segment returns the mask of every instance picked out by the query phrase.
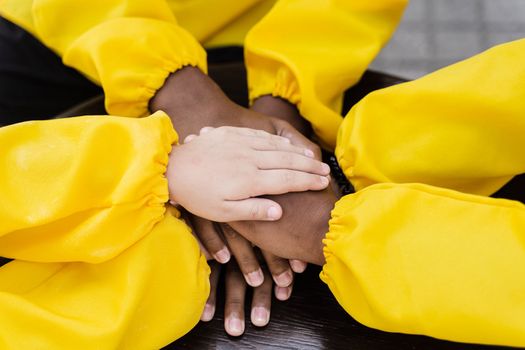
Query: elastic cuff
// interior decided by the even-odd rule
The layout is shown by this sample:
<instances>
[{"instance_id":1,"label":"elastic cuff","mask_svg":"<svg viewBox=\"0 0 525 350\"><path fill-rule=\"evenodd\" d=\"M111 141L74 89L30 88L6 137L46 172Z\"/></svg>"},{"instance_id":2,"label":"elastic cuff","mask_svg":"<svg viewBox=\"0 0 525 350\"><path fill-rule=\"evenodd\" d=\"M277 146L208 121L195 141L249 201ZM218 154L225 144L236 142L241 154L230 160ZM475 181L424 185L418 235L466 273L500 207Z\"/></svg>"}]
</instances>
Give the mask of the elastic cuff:
<instances>
[{"instance_id":1,"label":"elastic cuff","mask_svg":"<svg viewBox=\"0 0 525 350\"><path fill-rule=\"evenodd\" d=\"M330 280L328 271L333 264L333 260L336 259L334 252L334 244L340 239L342 235L347 235L352 228L352 225L348 225L348 207L347 200L348 196L344 196L338 201L336 203L331 213L331 218L329 222L329 230L324 239L323 240L324 247L323 248L323 253L326 261L321 272L320 277L324 282L330 285L328 281Z\"/></svg>"},{"instance_id":2,"label":"elastic cuff","mask_svg":"<svg viewBox=\"0 0 525 350\"><path fill-rule=\"evenodd\" d=\"M301 96L298 82L293 73L287 66L277 63L270 64L266 67L259 67L256 69L249 69L249 77L248 81L249 87L249 94L250 106L256 98L266 95L270 95L284 99L297 106L299 106L301 100Z\"/></svg>"},{"instance_id":3,"label":"elastic cuff","mask_svg":"<svg viewBox=\"0 0 525 350\"><path fill-rule=\"evenodd\" d=\"M161 125L159 129L160 129L159 143L160 147L154 158L155 163L158 167L156 172L160 174L162 181L158 182L157 186L153 189L153 193L157 194L159 202L163 205L169 200L169 191L167 191L167 180L165 176L171 151L173 145L178 143L178 135L173 127L170 119L164 111L158 111L151 115L150 118L158 118Z\"/></svg>"}]
</instances>

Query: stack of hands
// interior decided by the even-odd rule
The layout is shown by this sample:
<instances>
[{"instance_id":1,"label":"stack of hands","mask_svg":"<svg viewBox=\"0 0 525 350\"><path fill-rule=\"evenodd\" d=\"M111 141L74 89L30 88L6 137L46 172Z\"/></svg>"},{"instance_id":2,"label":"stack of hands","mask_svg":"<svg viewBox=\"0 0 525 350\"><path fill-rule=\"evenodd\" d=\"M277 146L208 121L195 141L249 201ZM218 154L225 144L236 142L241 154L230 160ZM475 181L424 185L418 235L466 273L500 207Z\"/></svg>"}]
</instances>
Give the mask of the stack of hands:
<instances>
[{"instance_id":1,"label":"stack of hands","mask_svg":"<svg viewBox=\"0 0 525 350\"><path fill-rule=\"evenodd\" d=\"M251 322L257 326L264 326L269 322L272 290L272 285L277 299L286 300L290 297L295 273L304 272L307 263L322 265L324 261L322 240L327 231L331 211L337 198L337 191L329 185L329 166L321 162L320 148L309 140L311 129L307 121L300 116L295 106L279 98L267 96L257 99L250 110L231 102L211 79L196 68L186 67L170 76L150 103L151 111L163 110L169 115L183 143L172 148L167 173L171 202L183 208L185 219L192 229L208 259L217 261L211 263L211 292L201 319L208 322L214 315L220 264L226 264L226 295L224 324L228 334L238 336L244 332L244 304L247 285L254 288L251 310Z\"/></svg>"}]
</instances>

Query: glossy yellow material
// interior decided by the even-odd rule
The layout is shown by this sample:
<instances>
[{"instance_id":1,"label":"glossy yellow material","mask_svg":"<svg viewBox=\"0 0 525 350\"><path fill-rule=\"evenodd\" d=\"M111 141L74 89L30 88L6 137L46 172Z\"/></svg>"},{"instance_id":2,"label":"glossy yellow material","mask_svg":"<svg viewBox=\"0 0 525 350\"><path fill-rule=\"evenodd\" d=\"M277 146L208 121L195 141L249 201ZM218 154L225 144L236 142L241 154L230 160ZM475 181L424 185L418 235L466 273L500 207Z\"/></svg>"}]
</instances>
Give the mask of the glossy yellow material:
<instances>
[{"instance_id":1,"label":"glossy yellow material","mask_svg":"<svg viewBox=\"0 0 525 350\"><path fill-rule=\"evenodd\" d=\"M344 308L358 321L368 326L388 331L427 335L443 339L466 342L515 346L525 346L525 279L521 278L525 259L525 206L518 202L466 194L422 184L376 184L340 200L333 211L325 248L326 263L321 276Z\"/></svg>"},{"instance_id":2,"label":"glossy yellow material","mask_svg":"<svg viewBox=\"0 0 525 350\"><path fill-rule=\"evenodd\" d=\"M61 55L65 64L75 68L103 87L106 95L106 108L110 114L136 117L147 115L148 101L161 86L168 75L185 65L197 66L206 72L206 55L200 44L211 47L227 45L242 45L249 30L246 42L246 58L251 99L268 94L282 97L298 105L301 112L312 124L319 139L328 148L334 148L338 128L342 119L340 115L343 92L357 81L368 65L391 35L408 0L348 1L276 0L228 0L216 1L150 0L108 0L86 1L52 0L0 0L0 13L31 32L45 44ZM274 4L272 10L261 20Z\"/></svg>"},{"instance_id":3,"label":"glossy yellow material","mask_svg":"<svg viewBox=\"0 0 525 350\"><path fill-rule=\"evenodd\" d=\"M497 46L471 58L435 72L415 81L376 91L368 95L349 112L340 129L336 154L343 169L358 190L377 182L420 182L465 192L486 195L492 194L506 183L515 175L525 172L525 117L525 67L522 63L525 58L525 39Z\"/></svg>"},{"instance_id":4,"label":"glossy yellow material","mask_svg":"<svg viewBox=\"0 0 525 350\"><path fill-rule=\"evenodd\" d=\"M340 199L333 212L325 247L326 263L321 276L345 309L359 321L369 326L388 331L421 334L456 341L525 347L525 280L520 277L525 263L525 206L519 202L488 197L516 175L525 172L525 121L523 112L525 108L525 39L495 47L479 55L412 82L377 91L367 96L350 111L340 130L336 152L341 166L359 192Z\"/></svg>"},{"instance_id":5,"label":"glossy yellow material","mask_svg":"<svg viewBox=\"0 0 525 350\"><path fill-rule=\"evenodd\" d=\"M177 139L168 117L161 112L142 119L101 116L83 117L60 120L27 122L0 129L0 146L2 150L0 184L0 255L18 259L0 268L0 348L19 349L69 349L160 348L186 333L197 323L209 291L209 268L191 232L175 210L166 211L165 204L168 198L167 182L164 175L171 146Z\"/></svg>"},{"instance_id":6,"label":"glossy yellow material","mask_svg":"<svg viewBox=\"0 0 525 350\"><path fill-rule=\"evenodd\" d=\"M282 97L298 105L301 114L311 122L316 134L324 145L334 149L338 127L342 121L341 114L343 92L358 81L369 64L390 37L400 18L407 0L385 0L375 1L365 0L343 1L282 0L249 32L246 40L246 59L251 100L267 93Z\"/></svg>"},{"instance_id":7,"label":"glossy yellow material","mask_svg":"<svg viewBox=\"0 0 525 350\"><path fill-rule=\"evenodd\" d=\"M106 108L110 114L137 117L148 115L148 101L162 85L169 74L186 65L198 66L202 71L206 71L206 54L201 44L212 46L231 45L242 45L246 33L264 14L273 4L275 0L216 1L150 0L107 0L87 1L51 0L0 0L0 14L29 31L62 57L64 64L73 67L104 88Z\"/></svg>"}]
</instances>

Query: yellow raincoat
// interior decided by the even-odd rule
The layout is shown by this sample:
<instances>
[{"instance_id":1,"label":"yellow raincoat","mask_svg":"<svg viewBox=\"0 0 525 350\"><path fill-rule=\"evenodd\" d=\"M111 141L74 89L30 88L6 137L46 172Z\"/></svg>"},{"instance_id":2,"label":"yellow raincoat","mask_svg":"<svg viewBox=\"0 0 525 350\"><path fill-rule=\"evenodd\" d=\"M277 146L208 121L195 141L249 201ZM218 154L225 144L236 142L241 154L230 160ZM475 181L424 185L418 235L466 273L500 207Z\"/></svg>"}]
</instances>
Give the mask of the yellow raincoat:
<instances>
[{"instance_id":1,"label":"yellow raincoat","mask_svg":"<svg viewBox=\"0 0 525 350\"><path fill-rule=\"evenodd\" d=\"M359 192L342 198L336 205L325 241L326 264L321 275L344 308L361 323L383 330L427 335L456 341L525 346L525 280L521 278L525 259L525 209L521 203L487 197L525 169L525 118L525 40L508 43L413 82L374 92L353 108L343 122L339 114L344 90L355 83L392 33L407 2L403 0L308 1L299 0L261 1L104 0L98 1L36 0L0 0L1 15L25 28L62 57L64 62L104 87L108 112L126 117L148 116L147 103L171 72L190 64L206 72L206 59L201 44L207 47L244 43L251 99L270 93L296 103L325 146L335 147L339 163ZM0 255L16 259L0 269L0 348L136 348L157 348L174 340L195 326L208 293L208 268L186 226L171 209L166 211L167 187L163 176L170 146L177 139L166 115L159 113L146 118L92 117L25 123L0 129Z\"/></svg>"}]
</instances>

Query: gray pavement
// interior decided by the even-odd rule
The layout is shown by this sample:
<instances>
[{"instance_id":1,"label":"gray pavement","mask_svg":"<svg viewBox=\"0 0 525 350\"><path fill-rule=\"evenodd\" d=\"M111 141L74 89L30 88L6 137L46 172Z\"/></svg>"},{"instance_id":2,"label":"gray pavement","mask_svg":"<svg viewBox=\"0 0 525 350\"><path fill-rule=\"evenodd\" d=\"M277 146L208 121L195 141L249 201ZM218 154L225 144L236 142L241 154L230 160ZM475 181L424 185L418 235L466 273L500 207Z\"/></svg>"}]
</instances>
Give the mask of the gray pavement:
<instances>
[{"instance_id":1,"label":"gray pavement","mask_svg":"<svg viewBox=\"0 0 525 350\"><path fill-rule=\"evenodd\" d=\"M404 15L403 19L392 39L372 64L372 68L405 77L413 79L483 51L497 44L525 37L525 0L412 0Z\"/></svg>"}]
</instances>

